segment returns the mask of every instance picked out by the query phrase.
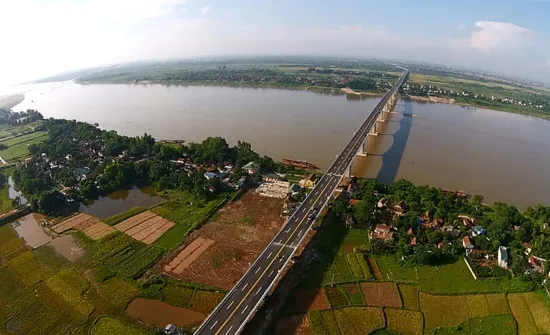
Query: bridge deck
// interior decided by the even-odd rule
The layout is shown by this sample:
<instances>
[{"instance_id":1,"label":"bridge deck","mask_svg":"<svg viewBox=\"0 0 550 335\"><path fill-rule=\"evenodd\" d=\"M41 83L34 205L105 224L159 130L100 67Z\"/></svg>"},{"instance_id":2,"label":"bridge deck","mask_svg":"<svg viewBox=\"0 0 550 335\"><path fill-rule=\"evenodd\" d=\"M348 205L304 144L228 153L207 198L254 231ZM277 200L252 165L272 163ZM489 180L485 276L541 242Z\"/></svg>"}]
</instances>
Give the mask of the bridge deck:
<instances>
[{"instance_id":1,"label":"bridge deck","mask_svg":"<svg viewBox=\"0 0 550 335\"><path fill-rule=\"evenodd\" d=\"M277 234L231 291L226 296L195 333L197 335L203 334L228 335L239 334L245 325L261 305L265 297L279 279L280 274L292 257L315 221L316 220L307 218L313 209L317 209L317 213L327 204L332 194L337 187L341 178L346 172L377 118L390 98L406 80L408 76L407 70L391 90L384 96L318 182L316 186Z\"/></svg>"}]
</instances>

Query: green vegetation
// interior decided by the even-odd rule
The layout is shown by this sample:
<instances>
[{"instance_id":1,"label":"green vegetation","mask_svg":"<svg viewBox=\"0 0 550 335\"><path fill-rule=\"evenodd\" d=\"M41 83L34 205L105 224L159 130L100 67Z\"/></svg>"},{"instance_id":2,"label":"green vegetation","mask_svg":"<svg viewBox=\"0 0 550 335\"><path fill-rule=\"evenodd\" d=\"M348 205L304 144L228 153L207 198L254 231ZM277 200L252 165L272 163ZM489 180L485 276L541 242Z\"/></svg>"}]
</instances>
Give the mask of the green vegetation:
<instances>
[{"instance_id":1,"label":"green vegetation","mask_svg":"<svg viewBox=\"0 0 550 335\"><path fill-rule=\"evenodd\" d=\"M385 308L384 311L386 319L386 323L387 327L400 333L404 335L419 335L423 334L423 314L420 312L399 309L389 308Z\"/></svg>"},{"instance_id":2,"label":"green vegetation","mask_svg":"<svg viewBox=\"0 0 550 335\"><path fill-rule=\"evenodd\" d=\"M108 268L111 272L127 278L136 278L142 274L147 269L163 254L164 250L154 245L146 245L133 239L125 234L121 233L116 233L108 236L100 243L98 252L94 256L102 266Z\"/></svg>"},{"instance_id":3,"label":"green vegetation","mask_svg":"<svg viewBox=\"0 0 550 335\"><path fill-rule=\"evenodd\" d=\"M195 290L192 288L175 284L167 284L163 289L162 296L164 301L168 303L176 306L187 307L189 306Z\"/></svg>"},{"instance_id":4,"label":"green vegetation","mask_svg":"<svg viewBox=\"0 0 550 335\"><path fill-rule=\"evenodd\" d=\"M108 335L112 334L129 335L145 335L150 333L131 325L125 323L117 319L109 317L102 317L95 323L91 331L90 335Z\"/></svg>"},{"instance_id":5,"label":"green vegetation","mask_svg":"<svg viewBox=\"0 0 550 335\"><path fill-rule=\"evenodd\" d=\"M538 87L502 82L480 78L461 78L456 75L431 75L412 73L409 79L409 83L410 87L408 93L412 95L422 96L426 96L431 89L430 96L449 98L455 99L457 103L469 105L483 108L487 108L550 119L550 95L548 91L542 88ZM523 105L517 105L520 100Z\"/></svg>"},{"instance_id":6,"label":"green vegetation","mask_svg":"<svg viewBox=\"0 0 550 335\"><path fill-rule=\"evenodd\" d=\"M42 131L38 131L29 134L7 139L0 142L0 156L5 160L10 163L15 161L19 161L26 157L30 156L29 146L38 144L43 142L48 138L47 132Z\"/></svg>"},{"instance_id":7,"label":"green vegetation","mask_svg":"<svg viewBox=\"0 0 550 335\"><path fill-rule=\"evenodd\" d=\"M93 311L93 306L81 295L86 291L90 284L79 274L71 268L67 268L62 270L46 280L46 282L48 287L54 292L60 296L77 312L86 317Z\"/></svg>"},{"instance_id":8,"label":"green vegetation","mask_svg":"<svg viewBox=\"0 0 550 335\"><path fill-rule=\"evenodd\" d=\"M148 209L143 207L137 206L126 211L112 216L103 220L103 222L109 225L114 225L123 221L133 216L143 212Z\"/></svg>"},{"instance_id":9,"label":"green vegetation","mask_svg":"<svg viewBox=\"0 0 550 335\"><path fill-rule=\"evenodd\" d=\"M178 191L171 191L164 194L170 199L166 202L152 209L153 212L175 223L175 226L157 240L155 244L167 250L173 249L182 243L187 234L199 224L203 223L206 219L216 211L220 206L226 202L226 198L217 198L209 200L205 200L194 196L190 193Z\"/></svg>"},{"instance_id":10,"label":"green vegetation","mask_svg":"<svg viewBox=\"0 0 550 335\"><path fill-rule=\"evenodd\" d=\"M470 319L456 326L441 328L434 330L433 334L437 335L458 334L481 334L494 335L512 335L517 334L516 327L516 323L514 319L511 315L493 315L488 317L474 318Z\"/></svg>"},{"instance_id":11,"label":"green vegetation","mask_svg":"<svg viewBox=\"0 0 550 335\"><path fill-rule=\"evenodd\" d=\"M404 308L412 310L419 310L419 300L418 293L419 295L418 289L416 286L410 285L405 285L401 284L398 286Z\"/></svg>"}]
</instances>

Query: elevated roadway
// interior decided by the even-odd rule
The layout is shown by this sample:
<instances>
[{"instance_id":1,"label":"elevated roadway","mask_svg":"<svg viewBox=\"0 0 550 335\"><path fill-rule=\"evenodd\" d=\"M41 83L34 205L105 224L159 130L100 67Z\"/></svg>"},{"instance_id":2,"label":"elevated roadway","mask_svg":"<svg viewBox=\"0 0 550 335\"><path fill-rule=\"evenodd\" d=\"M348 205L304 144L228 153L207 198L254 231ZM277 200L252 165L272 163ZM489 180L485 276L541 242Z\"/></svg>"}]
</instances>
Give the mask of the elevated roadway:
<instances>
[{"instance_id":1,"label":"elevated roadway","mask_svg":"<svg viewBox=\"0 0 550 335\"><path fill-rule=\"evenodd\" d=\"M399 79L395 85L381 100L340 153L326 172L319 180L314 188L239 281L207 318L195 333L197 335L230 335L239 334L261 305L264 299L278 281L285 268L294 255L297 249L315 222L315 217L329 201L332 194L338 186L341 179L349 170L356 154L360 150L370 131L375 125L380 114L385 110L388 103L392 103L397 91L407 79L410 72L406 71Z\"/></svg>"}]
</instances>

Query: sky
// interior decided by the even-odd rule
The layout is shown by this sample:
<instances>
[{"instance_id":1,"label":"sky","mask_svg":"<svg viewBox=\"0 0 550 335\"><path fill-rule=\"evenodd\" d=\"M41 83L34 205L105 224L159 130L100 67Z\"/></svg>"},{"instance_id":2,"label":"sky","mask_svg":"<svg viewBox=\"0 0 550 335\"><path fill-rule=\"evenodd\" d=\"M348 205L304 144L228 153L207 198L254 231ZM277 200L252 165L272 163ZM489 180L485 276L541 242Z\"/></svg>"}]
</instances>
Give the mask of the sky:
<instances>
[{"instance_id":1,"label":"sky","mask_svg":"<svg viewBox=\"0 0 550 335\"><path fill-rule=\"evenodd\" d=\"M415 0L353 0L347 1L291 0L21 0L1 0L0 5L0 86L22 82L80 68L142 60L176 59L205 56L264 55L326 55L409 60L470 68L550 82L550 0Z\"/></svg>"}]
</instances>

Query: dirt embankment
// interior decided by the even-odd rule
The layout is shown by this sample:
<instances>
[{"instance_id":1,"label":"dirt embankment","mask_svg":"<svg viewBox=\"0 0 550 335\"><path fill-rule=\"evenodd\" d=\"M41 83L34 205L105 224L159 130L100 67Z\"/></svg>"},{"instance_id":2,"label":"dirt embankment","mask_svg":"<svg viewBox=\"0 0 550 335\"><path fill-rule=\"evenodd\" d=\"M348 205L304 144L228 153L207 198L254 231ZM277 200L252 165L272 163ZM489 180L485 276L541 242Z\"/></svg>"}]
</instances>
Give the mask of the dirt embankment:
<instances>
[{"instance_id":1,"label":"dirt embankment","mask_svg":"<svg viewBox=\"0 0 550 335\"><path fill-rule=\"evenodd\" d=\"M367 92L358 92L348 87L343 87L345 88L341 88L340 91L346 94L361 96L379 96L382 94Z\"/></svg>"},{"instance_id":2,"label":"dirt embankment","mask_svg":"<svg viewBox=\"0 0 550 335\"><path fill-rule=\"evenodd\" d=\"M280 229L285 220L280 215L284 200L275 198L263 197L250 190L238 200L228 204L217 213L209 222L193 232L187 237L182 246L173 252L168 253L157 265L169 276L186 281L195 282L228 290L232 288L273 237ZM200 254L179 271L171 271L170 263L181 253L186 253L185 249L192 246L192 242L199 238L213 241L208 247L201 250Z\"/></svg>"},{"instance_id":3,"label":"dirt embankment","mask_svg":"<svg viewBox=\"0 0 550 335\"><path fill-rule=\"evenodd\" d=\"M445 98L429 96L430 97L420 96L408 96L411 100L416 101L424 102L439 103L450 104L454 104L456 103L455 99L451 98Z\"/></svg>"}]
</instances>

